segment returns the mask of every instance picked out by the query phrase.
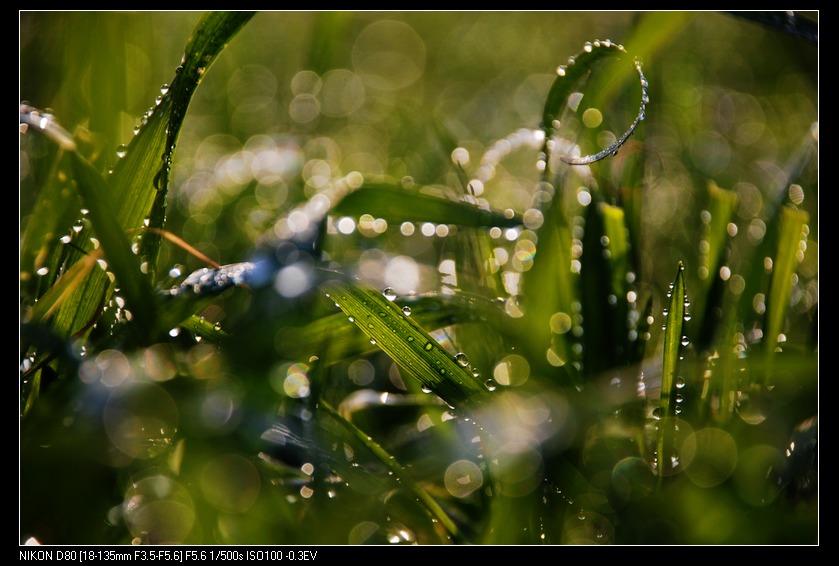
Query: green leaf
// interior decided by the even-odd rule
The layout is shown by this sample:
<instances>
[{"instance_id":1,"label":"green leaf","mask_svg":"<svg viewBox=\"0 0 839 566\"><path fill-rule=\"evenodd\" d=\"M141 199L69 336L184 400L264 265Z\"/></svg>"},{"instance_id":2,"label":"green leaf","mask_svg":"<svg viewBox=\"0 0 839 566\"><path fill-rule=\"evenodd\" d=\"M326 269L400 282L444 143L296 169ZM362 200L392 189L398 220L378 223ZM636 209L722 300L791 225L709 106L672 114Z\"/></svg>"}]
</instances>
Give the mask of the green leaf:
<instances>
[{"instance_id":1,"label":"green leaf","mask_svg":"<svg viewBox=\"0 0 839 566\"><path fill-rule=\"evenodd\" d=\"M470 372L468 358L459 352L457 357L444 348L410 316L406 316L397 305L383 296L382 292L360 282L351 282L336 278L328 281L322 285L322 289L365 335L379 347L407 373L420 382L423 388L433 392L453 407L481 405L488 394L488 389Z\"/></svg>"},{"instance_id":2,"label":"green leaf","mask_svg":"<svg viewBox=\"0 0 839 566\"><path fill-rule=\"evenodd\" d=\"M668 458L673 431L672 419L676 416L676 405L675 398L677 390L676 385L680 367L685 309L686 292L683 263L679 262L677 273L669 293L668 310L665 325L660 399L657 414L660 420L660 426L657 447L657 469L660 478L666 475Z\"/></svg>"},{"instance_id":3,"label":"green leaf","mask_svg":"<svg viewBox=\"0 0 839 566\"><path fill-rule=\"evenodd\" d=\"M713 338L711 331L719 329L713 314L721 305L722 299L720 269L728 258L728 250L731 240L729 225L734 217L739 200L736 193L719 187L710 181L708 188L707 216L702 218L704 233L699 250L698 287L692 298L694 322L699 330L698 342L704 345L709 344Z\"/></svg>"},{"instance_id":4,"label":"green leaf","mask_svg":"<svg viewBox=\"0 0 839 566\"><path fill-rule=\"evenodd\" d=\"M767 354L773 352L777 346L779 337L783 331L790 300L793 284L793 276L799 262L798 257L801 252L810 215L805 211L786 206L781 211L777 248L772 267L772 275L766 303L766 323L765 346Z\"/></svg>"},{"instance_id":5,"label":"green leaf","mask_svg":"<svg viewBox=\"0 0 839 566\"><path fill-rule=\"evenodd\" d=\"M341 360L368 353L377 349L364 334L359 333L355 326L347 323L347 314L337 313L311 321L301 328L291 329L296 339L283 341L283 352L290 357L296 357L312 351L313 346L322 343L328 346L331 358ZM461 293L453 296L426 296L398 299L394 302L401 308L408 307L411 311L410 317L423 328L430 332L452 325L482 321L486 321L488 316L497 311L497 303L489 304L485 299L471 298Z\"/></svg>"},{"instance_id":6,"label":"green leaf","mask_svg":"<svg viewBox=\"0 0 839 566\"><path fill-rule=\"evenodd\" d=\"M552 366L561 367L573 384L579 387L582 383L573 363L578 356L573 352L573 323L576 314L574 305L578 303L579 291L577 287L578 275L572 271L571 244L571 228L561 198L555 197L546 212L543 224L538 231L538 247L531 269L522 275L522 317L511 320L510 324L517 328L519 335L528 337L521 346L528 354L528 359L549 364L543 371L550 371ZM566 322L552 323L552 320Z\"/></svg>"},{"instance_id":7,"label":"green leaf","mask_svg":"<svg viewBox=\"0 0 839 566\"><path fill-rule=\"evenodd\" d=\"M26 318L26 322L41 323L47 319L58 309L65 299L71 295L73 291L90 273L96 267L98 258L102 254L90 253L81 260L72 265L39 299Z\"/></svg>"},{"instance_id":8,"label":"green leaf","mask_svg":"<svg viewBox=\"0 0 839 566\"><path fill-rule=\"evenodd\" d=\"M153 133L149 135L142 130L128 147L128 152L115 169L112 182L118 195L123 187L129 196L137 191L132 186L145 187L146 191L141 193L131 210L131 217L126 219L124 225L134 226L148 215L147 225L153 228L162 228L165 220L170 168L179 133L194 92L211 64L236 33L253 17L254 12L210 12L200 20L188 42L183 59L172 82L157 107L151 110L152 114L146 127ZM152 278L160 242L160 235L152 232L145 235L140 245L140 255L148 264L147 270ZM130 159L136 152L136 159Z\"/></svg>"},{"instance_id":9,"label":"green leaf","mask_svg":"<svg viewBox=\"0 0 839 566\"><path fill-rule=\"evenodd\" d=\"M136 327L138 335L142 342L149 343L157 338L157 327L156 298L150 284L141 272L138 257L132 252L130 243L114 212L119 208L109 196L106 182L92 165L74 153L73 158L74 168L78 188L89 211L90 220L104 251L109 270L115 275Z\"/></svg>"},{"instance_id":10,"label":"green leaf","mask_svg":"<svg viewBox=\"0 0 839 566\"><path fill-rule=\"evenodd\" d=\"M342 416L326 402L321 400L318 405L326 410L333 418L349 431L387 467L396 477L417 499L454 539L459 539L461 535L455 524L433 497L416 482L411 477L407 470L379 444L370 436Z\"/></svg>"},{"instance_id":11,"label":"green leaf","mask_svg":"<svg viewBox=\"0 0 839 566\"><path fill-rule=\"evenodd\" d=\"M619 301L625 300L627 289L627 278L631 269L630 262L630 248L627 228L625 222L625 214L623 208L603 203L599 208L603 218L604 234L607 238L605 246L608 251L608 262L611 268L611 290L617 297Z\"/></svg>"},{"instance_id":12,"label":"green leaf","mask_svg":"<svg viewBox=\"0 0 839 566\"><path fill-rule=\"evenodd\" d=\"M475 227L508 227L521 225L522 221L519 215L481 209L476 205L460 200L456 200L431 187L405 188L396 185L371 183L363 185L346 196L333 207L332 214L354 216L365 214L387 219L390 223L413 222L428 222Z\"/></svg>"},{"instance_id":13,"label":"green leaf","mask_svg":"<svg viewBox=\"0 0 839 566\"><path fill-rule=\"evenodd\" d=\"M571 95L579 88L581 82L591 74L597 63L608 58L620 58L627 53L622 45L606 40L593 42L587 42L582 51L568 60L568 64L559 66L557 70L558 75L549 92L543 112L542 127L545 132L545 155L551 155L551 142L560 129L563 111L567 109ZM637 115L626 131L613 143L606 148L594 154L585 156L559 155L562 160L572 165L586 165L614 154L626 141L645 117L648 99L647 88L647 81L644 75L639 61L635 61L633 65L638 75L641 87L640 104ZM546 178L548 178L550 158L545 168Z\"/></svg>"}]
</instances>

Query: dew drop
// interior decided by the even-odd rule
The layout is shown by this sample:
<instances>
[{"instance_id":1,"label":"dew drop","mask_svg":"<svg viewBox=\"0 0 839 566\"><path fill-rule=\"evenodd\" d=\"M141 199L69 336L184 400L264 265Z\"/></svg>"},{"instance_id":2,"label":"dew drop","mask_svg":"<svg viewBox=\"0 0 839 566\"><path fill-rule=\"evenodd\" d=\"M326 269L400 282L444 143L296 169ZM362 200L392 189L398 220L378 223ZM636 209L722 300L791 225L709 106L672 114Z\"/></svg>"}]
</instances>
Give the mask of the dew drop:
<instances>
[{"instance_id":1,"label":"dew drop","mask_svg":"<svg viewBox=\"0 0 839 566\"><path fill-rule=\"evenodd\" d=\"M427 394L432 392L432 389L426 385L424 383L421 387L422 392Z\"/></svg>"},{"instance_id":2,"label":"dew drop","mask_svg":"<svg viewBox=\"0 0 839 566\"><path fill-rule=\"evenodd\" d=\"M497 386L494 380L492 379L487 379L484 384L488 391L495 391Z\"/></svg>"},{"instance_id":3,"label":"dew drop","mask_svg":"<svg viewBox=\"0 0 839 566\"><path fill-rule=\"evenodd\" d=\"M658 407L654 409L652 413L652 417L656 420L660 420L661 418L661 409L662 408Z\"/></svg>"},{"instance_id":4,"label":"dew drop","mask_svg":"<svg viewBox=\"0 0 839 566\"><path fill-rule=\"evenodd\" d=\"M349 322L355 322L355 320L353 316L349 316L348 318Z\"/></svg>"},{"instance_id":5,"label":"dew drop","mask_svg":"<svg viewBox=\"0 0 839 566\"><path fill-rule=\"evenodd\" d=\"M119 158L123 158L127 153L127 146L123 144L122 144L117 147L116 153Z\"/></svg>"},{"instance_id":6,"label":"dew drop","mask_svg":"<svg viewBox=\"0 0 839 566\"><path fill-rule=\"evenodd\" d=\"M467 367L469 364L469 360L466 354L462 353L456 353L455 358L456 362L462 367Z\"/></svg>"},{"instance_id":7,"label":"dew drop","mask_svg":"<svg viewBox=\"0 0 839 566\"><path fill-rule=\"evenodd\" d=\"M392 287L386 287L382 292L383 295L387 300L392 301L396 299L397 295L395 291Z\"/></svg>"},{"instance_id":8,"label":"dew drop","mask_svg":"<svg viewBox=\"0 0 839 566\"><path fill-rule=\"evenodd\" d=\"M402 313L406 316L410 316L412 313L412 309L408 306L403 306L401 310L402 310Z\"/></svg>"},{"instance_id":9,"label":"dew drop","mask_svg":"<svg viewBox=\"0 0 839 566\"><path fill-rule=\"evenodd\" d=\"M169 89L169 85L165 83L161 85L160 90L161 95L164 95L168 93Z\"/></svg>"}]
</instances>

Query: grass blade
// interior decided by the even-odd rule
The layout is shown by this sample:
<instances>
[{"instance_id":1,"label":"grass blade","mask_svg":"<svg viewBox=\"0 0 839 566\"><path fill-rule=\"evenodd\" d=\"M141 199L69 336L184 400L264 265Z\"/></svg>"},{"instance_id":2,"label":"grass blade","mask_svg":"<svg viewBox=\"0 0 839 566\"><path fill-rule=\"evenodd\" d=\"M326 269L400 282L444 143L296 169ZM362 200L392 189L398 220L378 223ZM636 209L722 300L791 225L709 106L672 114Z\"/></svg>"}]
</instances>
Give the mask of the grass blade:
<instances>
[{"instance_id":1,"label":"grass blade","mask_svg":"<svg viewBox=\"0 0 839 566\"><path fill-rule=\"evenodd\" d=\"M457 542L460 538L460 533L458 528L437 502L420 486L412 480L406 469L380 445L373 440L370 436L342 416L326 402L321 400L318 405L323 408L346 429L350 432L386 466L410 492L414 494L421 503L428 511L446 530Z\"/></svg>"},{"instance_id":2,"label":"grass blade","mask_svg":"<svg viewBox=\"0 0 839 566\"><path fill-rule=\"evenodd\" d=\"M322 285L322 289L357 326L405 371L420 382L424 389L432 391L453 407L481 404L488 393L487 389L477 380L469 369L468 358L463 354L454 355L439 345L435 339L410 317L403 314L396 304L385 298L382 293L363 283L332 279Z\"/></svg>"},{"instance_id":3,"label":"grass blade","mask_svg":"<svg viewBox=\"0 0 839 566\"><path fill-rule=\"evenodd\" d=\"M708 186L708 203L702 217L702 221L706 236L701 239L698 273L698 288L693 298L695 323L699 329L698 344L702 347L712 342L711 329L718 328L712 318L714 309L720 306L722 299L719 270L727 259L727 253L731 238L729 226L734 216L739 200L736 193L721 188L711 181Z\"/></svg>"},{"instance_id":4,"label":"grass blade","mask_svg":"<svg viewBox=\"0 0 839 566\"><path fill-rule=\"evenodd\" d=\"M74 152L74 167L78 188L89 211L91 222L104 250L109 269L113 272L136 323L137 335L144 343L157 338L157 302L151 286L141 272L138 258L131 250L130 242L113 211L119 209L108 196L108 185L95 168Z\"/></svg>"},{"instance_id":5,"label":"grass blade","mask_svg":"<svg viewBox=\"0 0 839 566\"><path fill-rule=\"evenodd\" d=\"M136 151L141 177L131 173L135 163L127 159L121 160L127 165L114 171L113 185L127 189L137 183L147 189L141 203L131 212L143 214L138 218L132 218L127 226L135 226L137 221L149 216L149 227L162 229L165 218L170 168L179 133L194 92L210 65L233 37L254 16L253 12L210 12L200 20L187 44L181 65L177 68L177 74L163 96L157 109L153 110L149 127L153 135L143 136L143 131L131 142L144 147L140 152L129 144L127 157ZM150 233L141 241L140 256L148 262L147 272L152 276L160 242L160 234Z\"/></svg>"},{"instance_id":6,"label":"grass blade","mask_svg":"<svg viewBox=\"0 0 839 566\"><path fill-rule=\"evenodd\" d=\"M332 210L332 214L355 216L366 214L387 219L389 223L412 222L431 222L439 224L451 224L474 227L508 227L521 225L522 221L519 215L506 215L502 212L485 210L467 202L448 198L440 192L428 187L416 189L407 189L396 185L380 184L365 184L343 198Z\"/></svg>"},{"instance_id":7,"label":"grass blade","mask_svg":"<svg viewBox=\"0 0 839 566\"><path fill-rule=\"evenodd\" d=\"M809 217L808 212L786 206L782 209L781 213L777 248L772 267L772 275L766 305L766 339L765 346L767 354L773 352L776 348L781 334L783 330L793 285L792 280L806 236L807 224Z\"/></svg>"},{"instance_id":8,"label":"grass blade","mask_svg":"<svg viewBox=\"0 0 839 566\"><path fill-rule=\"evenodd\" d=\"M661 388L659 406L656 413L660 420L659 434L657 444L657 470L660 479L669 472L668 466L673 430L672 418L676 416L676 405L675 398L677 389L676 385L679 373L683 335L686 293L683 264L679 262L677 273L669 293L669 302L665 325Z\"/></svg>"}]
</instances>

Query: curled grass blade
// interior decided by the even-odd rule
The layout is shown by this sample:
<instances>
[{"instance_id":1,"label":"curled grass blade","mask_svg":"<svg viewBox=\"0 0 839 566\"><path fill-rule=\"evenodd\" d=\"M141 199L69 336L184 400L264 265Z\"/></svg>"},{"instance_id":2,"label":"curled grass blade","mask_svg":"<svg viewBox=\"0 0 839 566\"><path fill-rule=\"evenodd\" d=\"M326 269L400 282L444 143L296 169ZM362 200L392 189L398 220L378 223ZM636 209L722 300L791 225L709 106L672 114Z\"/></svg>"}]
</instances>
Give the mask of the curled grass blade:
<instances>
[{"instance_id":1,"label":"curled grass blade","mask_svg":"<svg viewBox=\"0 0 839 566\"><path fill-rule=\"evenodd\" d=\"M567 65L562 65L557 68L557 76L549 92L542 118L542 127L545 132L545 154L550 155L550 143L560 128L560 119L569 102L569 98L582 81L589 76L598 62L607 58L620 57L626 54L625 47L609 40L586 42L583 50L569 59ZM640 60L633 63L641 84L641 100L637 115L626 131L614 142L604 149L594 154L585 156L567 155L558 156L564 161L572 165L587 165L614 154L629 138L646 115L646 105L648 101L647 82L642 70ZM546 172L550 168L546 166Z\"/></svg>"}]
</instances>

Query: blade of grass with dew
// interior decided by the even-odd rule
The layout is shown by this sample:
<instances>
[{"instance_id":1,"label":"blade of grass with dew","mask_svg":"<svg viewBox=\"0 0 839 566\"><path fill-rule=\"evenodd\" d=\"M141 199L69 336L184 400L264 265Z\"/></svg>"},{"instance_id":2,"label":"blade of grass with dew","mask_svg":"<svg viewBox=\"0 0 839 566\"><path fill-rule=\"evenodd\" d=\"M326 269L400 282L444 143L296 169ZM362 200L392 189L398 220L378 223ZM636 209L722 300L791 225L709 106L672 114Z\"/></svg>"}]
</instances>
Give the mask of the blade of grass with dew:
<instances>
[{"instance_id":1,"label":"blade of grass with dew","mask_svg":"<svg viewBox=\"0 0 839 566\"><path fill-rule=\"evenodd\" d=\"M367 214L386 219L389 223L412 222L431 222L439 224L452 224L460 226L481 227L508 227L521 225L522 221L518 215L509 215L496 211L484 210L473 204L445 197L441 192L430 187L413 188L409 189L395 185L370 183L363 185L346 196L333 207L332 214L355 216Z\"/></svg>"},{"instance_id":2,"label":"blade of grass with dew","mask_svg":"<svg viewBox=\"0 0 839 566\"><path fill-rule=\"evenodd\" d=\"M32 280L40 269L47 268L50 276L58 275L59 271L55 264L61 254L55 252L55 240L60 232L77 220L80 213L77 195L66 175L62 173L66 165L66 153L75 150L76 144L71 134L61 127L54 116L27 105L21 105L20 110L21 133L27 137L21 137L21 146L40 143L34 136L41 132L45 137L47 143L54 143L58 150L51 158L48 172L39 186L40 190L31 214L26 219L26 227L22 239L20 251L20 276L22 284ZM39 283L43 283L45 278L39 277ZM47 279L48 284L53 280Z\"/></svg>"},{"instance_id":3,"label":"blade of grass with dew","mask_svg":"<svg viewBox=\"0 0 839 566\"><path fill-rule=\"evenodd\" d=\"M544 214L544 222L538 232L539 244L532 267L523 277L525 307L520 322L531 338L525 345L534 360L547 359L549 365L563 367L570 381L577 387L582 387L572 348L573 327L575 316L574 305L579 303L575 276L572 271L571 229L565 209L562 187L555 187L557 194ZM618 44L597 42L596 46L588 42L582 51L556 70L558 74L549 91L543 110L541 127L544 132L544 152L543 182L554 184L552 168L554 140L560 127L560 117L567 108L569 97L598 62L609 57L617 57L625 52ZM642 101L641 113L625 137L629 135L642 116L645 102ZM603 155L593 156L598 159L610 154L613 150ZM579 162L571 160L575 165L589 162ZM553 319L563 323L552 324ZM624 142L618 140L617 147Z\"/></svg>"},{"instance_id":4,"label":"blade of grass with dew","mask_svg":"<svg viewBox=\"0 0 839 566\"><path fill-rule=\"evenodd\" d=\"M799 262L798 258L802 251L802 245L805 241L809 214L805 211L785 206L781 212L776 253L772 266L772 274L766 302L766 330L764 346L768 354L773 353L779 342L779 337L783 331L792 291L793 283L792 279Z\"/></svg>"},{"instance_id":5,"label":"blade of grass with dew","mask_svg":"<svg viewBox=\"0 0 839 566\"><path fill-rule=\"evenodd\" d=\"M110 208L107 213L115 222L100 217L100 221L119 228L124 234L134 230L139 231L150 214L155 217L151 223L162 223L163 210L159 206L164 205L171 154L190 98L210 62L252 14L248 13L210 13L197 26L184 57L182 68L168 92L160 100L159 104L147 113L143 126L127 147L125 155L119 160L107 180L106 189L98 192L109 194L111 202L118 202L120 206ZM94 271L89 279L77 287L73 297L64 301L53 319L53 324L58 334L71 335L91 319L109 285L106 276ZM150 247L155 235L142 239L141 247L148 274L156 256L156 248ZM135 283L120 281L120 286L130 288L129 293L136 291L135 301L148 294ZM127 273L132 271L120 258L115 261ZM140 314L136 306L134 314L147 323L146 314ZM108 245L113 249L122 249L121 245ZM102 234L96 234L99 241L103 239ZM108 262L114 262L114 258L107 257ZM156 214L152 209L158 207Z\"/></svg>"},{"instance_id":6,"label":"blade of grass with dew","mask_svg":"<svg viewBox=\"0 0 839 566\"><path fill-rule=\"evenodd\" d=\"M568 108L571 95L592 72L599 62L615 58L621 60L626 53L625 47L609 40L596 40L592 42L587 42L581 52L570 58L567 65L562 65L557 68L558 75L549 92L542 120L542 127L545 131L545 141L544 152L547 157L553 153L548 149L554 142L554 138L558 133L561 126L561 116ZM561 160L572 165L586 165L615 154L626 141L646 115L646 105L648 101L647 81L643 73L640 61L636 59L632 66L635 70L640 84L640 105L636 116L626 131L607 147L591 155L580 156L569 154L558 154ZM547 159L545 168L546 172L550 170L550 159Z\"/></svg>"},{"instance_id":7,"label":"blade of grass with dew","mask_svg":"<svg viewBox=\"0 0 839 566\"><path fill-rule=\"evenodd\" d=\"M323 283L322 289L352 321L362 331L407 373L420 382L424 389L432 391L453 407L465 406L476 406L482 404L489 393L485 386L476 379L468 367L468 359L465 354L458 354L457 358L437 343L433 337L409 316L405 316L396 305L370 286L359 282L352 282L335 278Z\"/></svg>"},{"instance_id":8,"label":"blade of grass with dew","mask_svg":"<svg viewBox=\"0 0 839 566\"><path fill-rule=\"evenodd\" d=\"M410 474L401 464L370 436L342 416L330 405L326 402L321 400L318 407L325 409L338 422L349 431L368 449L376 456L383 465L393 473L403 486L407 488L439 523L443 526L448 534L456 541L463 542L458 527L445 512L435 499L428 494L422 487L412 480Z\"/></svg>"},{"instance_id":9,"label":"blade of grass with dew","mask_svg":"<svg viewBox=\"0 0 839 566\"><path fill-rule=\"evenodd\" d=\"M109 196L109 188L105 180L94 167L77 154L73 154L74 171L79 191L88 210L91 223L104 251L108 270L114 274L136 327L138 337L142 343L150 343L158 338L157 301L151 286L141 271L138 257L132 252L130 243L116 216L112 212L118 208L115 203ZM106 277L106 274L98 273L98 277Z\"/></svg>"},{"instance_id":10,"label":"blade of grass with dew","mask_svg":"<svg viewBox=\"0 0 839 566\"><path fill-rule=\"evenodd\" d=\"M90 273L96 266L102 254L100 250L96 250L84 256L81 261L76 262L63 274L56 281L39 299L30 312L25 318L25 322L41 323L50 318L63 302L73 291Z\"/></svg>"},{"instance_id":11,"label":"blade of grass with dew","mask_svg":"<svg viewBox=\"0 0 839 566\"><path fill-rule=\"evenodd\" d=\"M170 85L165 88L157 108L153 108L150 120L156 134L153 138L137 136L131 141L140 140L138 144L149 145L140 152L142 184L155 190L148 193L146 198L153 197L153 202L143 202L139 209L148 219L148 227L162 229L165 220L170 168L179 133L194 92L210 66L219 54L247 22L254 16L254 12L236 12L209 12L198 22L187 44L183 58ZM140 244L139 254L147 263L147 271L153 280L154 267L160 243L160 235L154 232L145 235ZM120 163L126 162L126 168L115 172L114 184L118 187L123 183L130 185L137 182L137 178L125 174L133 163L124 159ZM129 144L127 158L134 148Z\"/></svg>"},{"instance_id":12,"label":"blade of grass with dew","mask_svg":"<svg viewBox=\"0 0 839 566\"><path fill-rule=\"evenodd\" d=\"M703 347L711 343L713 338L710 334L713 330L719 328L713 318L714 309L720 306L721 294L716 290L720 282L719 272L727 258L727 251L731 241L730 225L734 216L739 200L736 193L719 187L714 182L709 182L707 207L703 214L702 221L706 236L700 239L698 278L698 290L693 295L693 307L694 323L699 330L697 345Z\"/></svg>"},{"instance_id":13,"label":"blade of grass with dew","mask_svg":"<svg viewBox=\"0 0 839 566\"><path fill-rule=\"evenodd\" d=\"M354 325L345 324L348 316L340 312L311 321L301 328L292 328L287 330L292 339L278 341L285 355L294 357L314 355L317 349L328 342L331 356L338 360L368 353L377 349L364 334L359 333ZM426 296L398 299L394 302L402 310L408 308L412 319L424 329L430 332L453 325L487 320L487 314L494 306L497 317L497 304L490 304L484 298L466 297L462 294L450 296Z\"/></svg>"},{"instance_id":14,"label":"blade of grass with dew","mask_svg":"<svg viewBox=\"0 0 839 566\"><path fill-rule=\"evenodd\" d=\"M672 432L672 418L676 416L676 407L675 398L677 389L676 385L679 374L682 347L686 292L683 263L679 261L677 273L670 290L665 326L660 398L657 413L660 425L657 442L657 469L660 480L666 474L666 459L665 455L669 453Z\"/></svg>"}]
</instances>

